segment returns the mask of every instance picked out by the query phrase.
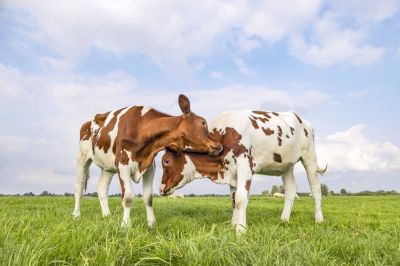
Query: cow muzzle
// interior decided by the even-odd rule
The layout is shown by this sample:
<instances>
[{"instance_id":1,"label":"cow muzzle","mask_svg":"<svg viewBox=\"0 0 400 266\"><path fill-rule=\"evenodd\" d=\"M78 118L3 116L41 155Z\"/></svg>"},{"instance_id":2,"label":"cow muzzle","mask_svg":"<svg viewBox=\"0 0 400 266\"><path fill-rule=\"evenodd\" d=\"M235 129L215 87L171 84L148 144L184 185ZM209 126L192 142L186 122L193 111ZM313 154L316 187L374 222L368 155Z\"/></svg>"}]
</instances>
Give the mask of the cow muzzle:
<instances>
[{"instance_id":1,"label":"cow muzzle","mask_svg":"<svg viewBox=\"0 0 400 266\"><path fill-rule=\"evenodd\" d=\"M209 154L212 156L217 156L223 149L222 145L219 143L214 143L209 146Z\"/></svg>"},{"instance_id":2,"label":"cow muzzle","mask_svg":"<svg viewBox=\"0 0 400 266\"><path fill-rule=\"evenodd\" d=\"M159 190L159 194L162 196L168 196L170 193L169 194L170 188L166 188L166 185L165 184L161 184Z\"/></svg>"}]
</instances>

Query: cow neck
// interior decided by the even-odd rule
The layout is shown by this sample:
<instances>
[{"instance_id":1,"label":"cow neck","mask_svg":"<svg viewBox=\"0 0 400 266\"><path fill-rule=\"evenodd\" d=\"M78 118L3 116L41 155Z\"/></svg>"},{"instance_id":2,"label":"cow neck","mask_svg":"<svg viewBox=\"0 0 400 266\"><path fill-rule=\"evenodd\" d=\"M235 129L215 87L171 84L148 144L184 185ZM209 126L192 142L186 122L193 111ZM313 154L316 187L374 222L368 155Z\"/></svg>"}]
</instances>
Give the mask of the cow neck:
<instances>
[{"instance_id":1,"label":"cow neck","mask_svg":"<svg viewBox=\"0 0 400 266\"><path fill-rule=\"evenodd\" d=\"M224 167L223 161L223 157L221 155L217 156L211 156L204 154L185 153L187 154L192 161L195 167L197 172L213 181L218 179L218 174L219 174L223 175Z\"/></svg>"},{"instance_id":2,"label":"cow neck","mask_svg":"<svg viewBox=\"0 0 400 266\"><path fill-rule=\"evenodd\" d=\"M150 166L158 152L164 149L168 146L173 142L177 141L177 137L175 134L171 134L173 130L177 128L182 119L182 116L163 117L155 118L151 121L152 127L152 131L147 134L146 137L147 141L143 147L136 153L136 159L139 164L139 170L142 171Z\"/></svg>"}]
</instances>

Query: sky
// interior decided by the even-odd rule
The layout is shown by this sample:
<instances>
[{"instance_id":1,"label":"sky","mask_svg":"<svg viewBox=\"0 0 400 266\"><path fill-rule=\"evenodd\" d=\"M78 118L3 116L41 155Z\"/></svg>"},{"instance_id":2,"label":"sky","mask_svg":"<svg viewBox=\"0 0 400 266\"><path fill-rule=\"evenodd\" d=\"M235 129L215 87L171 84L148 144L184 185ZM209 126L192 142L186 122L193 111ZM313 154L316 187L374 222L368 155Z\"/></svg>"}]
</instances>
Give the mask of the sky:
<instances>
[{"instance_id":1,"label":"sky","mask_svg":"<svg viewBox=\"0 0 400 266\"><path fill-rule=\"evenodd\" d=\"M176 99L181 92L190 98L193 111L210 121L223 111L244 109L280 111L295 111L314 125L318 159L320 166L328 165L328 173L320 177L320 181L336 192L345 187L349 191L374 190L400 190L400 142L399 138L400 90L400 2L393 0L356 0L208 1L107 1L103 0L53 1L1 0L0 6L0 194L50 191L54 193L73 192L75 177L75 160L78 149L80 125L95 114L126 106L149 105L161 111L175 115L181 114ZM179 193L228 193L229 186L215 184L207 180L196 180L179 191ZM255 175L250 193L257 193L283 183L279 177ZM297 165L295 175L300 191L310 191L304 169ZM99 170L92 166L88 192L95 192ZM154 188L158 192L161 170L159 153ZM116 176L111 185L110 193L118 193L120 190ZM141 185L134 185L134 192L141 193Z\"/></svg>"}]
</instances>

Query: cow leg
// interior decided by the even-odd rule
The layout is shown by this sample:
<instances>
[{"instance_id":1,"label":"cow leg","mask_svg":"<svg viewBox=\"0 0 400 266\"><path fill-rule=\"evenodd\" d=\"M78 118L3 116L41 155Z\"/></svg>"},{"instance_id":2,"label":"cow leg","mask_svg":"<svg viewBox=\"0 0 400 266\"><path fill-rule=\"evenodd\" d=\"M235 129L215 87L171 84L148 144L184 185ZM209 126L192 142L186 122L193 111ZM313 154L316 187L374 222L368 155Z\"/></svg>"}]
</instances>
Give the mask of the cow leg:
<instances>
[{"instance_id":1,"label":"cow leg","mask_svg":"<svg viewBox=\"0 0 400 266\"><path fill-rule=\"evenodd\" d=\"M323 217L321 203L322 196L321 191L321 187L319 179L317 175L317 171L318 167L317 165L316 156L310 156L308 157L302 158L302 162L304 166L307 173L307 176L311 191L315 201L315 220L318 224L319 223L323 222Z\"/></svg>"},{"instance_id":2,"label":"cow leg","mask_svg":"<svg viewBox=\"0 0 400 266\"><path fill-rule=\"evenodd\" d=\"M246 212L247 208L249 191L246 188L246 183L250 182L251 174L251 170L248 164L248 159L241 162L238 159L237 168L237 189L235 193L235 206L237 210L237 218L236 233L238 235L245 233L247 224L246 221Z\"/></svg>"},{"instance_id":3,"label":"cow leg","mask_svg":"<svg viewBox=\"0 0 400 266\"><path fill-rule=\"evenodd\" d=\"M130 212L134 197L133 192L131 176L131 172L132 172L131 168L127 165L121 165L118 167L120 182L122 187L123 195L122 201L122 205L124 209L122 223L121 222L121 227L126 227L124 228L130 227L131 223L130 218Z\"/></svg>"},{"instance_id":4,"label":"cow leg","mask_svg":"<svg viewBox=\"0 0 400 266\"><path fill-rule=\"evenodd\" d=\"M153 165L148 168L144 174L142 183L143 185L143 199L146 209L148 227L152 228L156 221L154 214L152 205L153 201L153 182L155 170L155 165L153 162Z\"/></svg>"},{"instance_id":5,"label":"cow leg","mask_svg":"<svg viewBox=\"0 0 400 266\"><path fill-rule=\"evenodd\" d=\"M108 171L102 170L100 178L97 185L98 196L100 203L101 208L103 217L109 216L110 212L108 204L108 194L110 183L114 174L114 173Z\"/></svg>"},{"instance_id":6,"label":"cow leg","mask_svg":"<svg viewBox=\"0 0 400 266\"><path fill-rule=\"evenodd\" d=\"M72 214L76 218L80 216L80 201L84 191L86 189L87 183L89 176L89 168L91 164L92 161L89 155L89 154L86 143L82 142L80 144L80 150L77 157L76 166L76 172L75 193L75 206L74 210ZM84 141L87 142L89 141Z\"/></svg>"},{"instance_id":7,"label":"cow leg","mask_svg":"<svg viewBox=\"0 0 400 266\"><path fill-rule=\"evenodd\" d=\"M235 229L238 222L238 215L236 206L235 201L236 187L230 186L230 190L232 203L233 212L232 217L231 224L233 228L234 229Z\"/></svg>"},{"instance_id":8,"label":"cow leg","mask_svg":"<svg viewBox=\"0 0 400 266\"><path fill-rule=\"evenodd\" d=\"M293 171L293 167L290 169L282 175L282 180L284 185L285 191L285 202L283 211L281 216L281 220L287 222L289 221L291 213L291 210L293 205L297 190L297 185L294 178Z\"/></svg>"}]
</instances>

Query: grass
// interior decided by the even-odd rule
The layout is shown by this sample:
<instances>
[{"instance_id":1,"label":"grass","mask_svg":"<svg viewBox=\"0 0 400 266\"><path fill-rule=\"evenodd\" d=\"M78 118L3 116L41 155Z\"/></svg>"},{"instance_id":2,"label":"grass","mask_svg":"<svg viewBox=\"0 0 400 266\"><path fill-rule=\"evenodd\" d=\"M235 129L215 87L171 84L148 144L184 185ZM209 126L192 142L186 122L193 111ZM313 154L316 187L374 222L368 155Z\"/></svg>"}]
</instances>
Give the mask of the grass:
<instances>
[{"instance_id":1,"label":"grass","mask_svg":"<svg viewBox=\"0 0 400 266\"><path fill-rule=\"evenodd\" d=\"M141 199L136 199L132 213L132 229L121 229L122 206L119 198L110 198L111 217L102 218L97 198L84 198L82 202L81 217L76 220L72 219L73 198L55 197L0 197L0 265L198 265L388 265L400 265L400 196L352 197L328 197L323 199L323 208L326 221L321 225L315 225L313 218L313 199L304 197L296 200L290 224L281 223L279 219L284 200L252 196L248 208L248 230L246 236L236 237L230 226L231 204L228 197L187 198L183 199L155 198L154 203L157 224L154 229L147 229L144 205Z\"/></svg>"}]
</instances>

